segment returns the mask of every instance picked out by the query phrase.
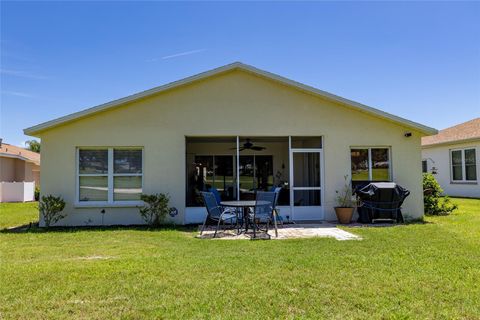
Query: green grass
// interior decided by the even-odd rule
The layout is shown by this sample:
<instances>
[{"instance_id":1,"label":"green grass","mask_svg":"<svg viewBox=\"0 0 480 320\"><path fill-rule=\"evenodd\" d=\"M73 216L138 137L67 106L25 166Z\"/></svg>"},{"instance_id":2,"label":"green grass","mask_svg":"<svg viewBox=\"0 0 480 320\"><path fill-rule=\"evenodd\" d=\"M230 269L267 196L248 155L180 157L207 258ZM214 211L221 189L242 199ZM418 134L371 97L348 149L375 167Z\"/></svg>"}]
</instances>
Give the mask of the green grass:
<instances>
[{"instance_id":1,"label":"green grass","mask_svg":"<svg viewBox=\"0 0 480 320\"><path fill-rule=\"evenodd\" d=\"M30 223L31 222L38 222L38 202L27 202L25 203L0 203L0 230L9 227L13 227Z\"/></svg>"},{"instance_id":2,"label":"green grass","mask_svg":"<svg viewBox=\"0 0 480 320\"><path fill-rule=\"evenodd\" d=\"M194 231L187 229L74 229L45 232L37 230L22 233L0 232L0 319L41 319L176 318L180 319L241 318L331 318L335 319L364 318L374 319L387 318L416 319L420 318L479 319L480 312L480 200L453 199L461 205L455 214L442 217L426 217L426 223L382 228L347 228L363 237L362 241L338 241L331 239L304 239L273 241L215 241L194 239ZM7 215L5 208L20 220L8 222L14 225L28 221L34 213L33 207L26 205L2 205L2 217Z\"/></svg>"},{"instance_id":3,"label":"green grass","mask_svg":"<svg viewBox=\"0 0 480 320\"><path fill-rule=\"evenodd\" d=\"M225 176L225 186L224 183L223 176L218 176L214 183L212 175L205 179L205 183L210 185L218 189L222 190L226 186L231 186L235 185L235 176ZM254 181L253 176L240 176L239 181L240 179L240 188L244 190L250 190L254 189L255 182ZM274 180L272 175L269 175L267 181L268 185L273 185Z\"/></svg>"},{"instance_id":4,"label":"green grass","mask_svg":"<svg viewBox=\"0 0 480 320\"><path fill-rule=\"evenodd\" d=\"M390 180L389 173L389 169L385 168L372 168L372 177L373 181L388 181ZM367 170L359 170L355 172L352 172L352 180L357 181L365 181L369 180L369 171Z\"/></svg>"}]
</instances>

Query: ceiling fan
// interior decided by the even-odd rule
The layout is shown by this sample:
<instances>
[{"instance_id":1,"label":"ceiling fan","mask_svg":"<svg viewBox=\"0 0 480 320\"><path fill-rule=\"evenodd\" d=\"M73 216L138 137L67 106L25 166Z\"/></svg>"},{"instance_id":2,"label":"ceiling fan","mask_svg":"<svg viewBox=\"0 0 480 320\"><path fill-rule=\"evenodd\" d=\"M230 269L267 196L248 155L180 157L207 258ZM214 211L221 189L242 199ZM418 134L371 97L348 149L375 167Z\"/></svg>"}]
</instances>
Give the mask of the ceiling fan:
<instances>
[{"instance_id":1,"label":"ceiling fan","mask_svg":"<svg viewBox=\"0 0 480 320\"><path fill-rule=\"evenodd\" d=\"M247 138L245 143L239 149L239 151L248 150L261 151L265 149L266 149L266 147L258 146L254 145L251 141L252 140ZM232 150L237 148L231 148Z\"/></svg>"}]
</instances>

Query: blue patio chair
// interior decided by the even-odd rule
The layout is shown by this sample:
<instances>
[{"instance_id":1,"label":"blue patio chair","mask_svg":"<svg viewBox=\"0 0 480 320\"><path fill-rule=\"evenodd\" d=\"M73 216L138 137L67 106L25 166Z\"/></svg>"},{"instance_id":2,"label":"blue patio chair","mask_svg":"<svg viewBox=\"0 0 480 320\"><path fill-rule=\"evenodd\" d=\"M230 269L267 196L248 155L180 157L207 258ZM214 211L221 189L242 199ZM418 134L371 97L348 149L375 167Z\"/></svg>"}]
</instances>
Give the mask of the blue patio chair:
<instances>
[{"instance_id":1,"label":"blue patio chair","mask_svg":"<svg viewBox=\"0 0 480 320\"><path fill-rule=\"evenodd\" d=\"M225 209L220 206L217 201L214 194L211 192L201 192L204 203L207 210L207 214L201 229L200 235L202 235L208 219L218 222L215 229L214 238L216 237L220 224L230 221L230 224L237 223L237 216L234 210L230 208Z\"/></svg>"},{"instance_id":2,"label":"blue patio chair","mask_svg":"<svg viewBox=\"0 0 480 320\"><path fill-rule=\"evenodd\" d=\"M275 199L276 195L275 192L268 192L258 191L256 195L256 203L253 212L249 214L249 220L253 226L254 238L256 238L256 234L257 230L260 230L258 224L265 223L266 227L265 231L268 236L269 223L274 222L273 213L275 203ZM276 236L278 236L276 228L276 224L275 227Z\"/></svg>"},{"instance_id":3,"label":"blue patio chair","mask_svg":"<svg viewBox=\"0 0 480 320\"><path fill-rule=\"evenodd\" d=\"M283 187L273 187L269 190L272 192L279 193L282 188Z\"/></svg>"},{"instance_id":4,"label":"blue patio chair","mask_svg":"<svg viewBox=\"0 0 480 320\"><path fill-rule=\"evenodd\" d=\"M280 192L282 189L282 187L274 187L272 191L275 193L275 198L273 212L273 217L275 225L276 236L278 237L277 226L277 224L279 221L282 226L283 228L283 217L278 214L278 209L276 209L278 203L279 195L280 197Z\"/></svg>"},{"instance_id":5,"label":"blue patio chair","mask_svg":"<svg viewBox=\"0 0 480 320\"><path fill-rule=\"evenodd\" d=\"M214 187L212 187L208 189L208 193L209 192L213 193L217 202L218 203L222 202L220 192Z\"/></svg>"}]
</instances>

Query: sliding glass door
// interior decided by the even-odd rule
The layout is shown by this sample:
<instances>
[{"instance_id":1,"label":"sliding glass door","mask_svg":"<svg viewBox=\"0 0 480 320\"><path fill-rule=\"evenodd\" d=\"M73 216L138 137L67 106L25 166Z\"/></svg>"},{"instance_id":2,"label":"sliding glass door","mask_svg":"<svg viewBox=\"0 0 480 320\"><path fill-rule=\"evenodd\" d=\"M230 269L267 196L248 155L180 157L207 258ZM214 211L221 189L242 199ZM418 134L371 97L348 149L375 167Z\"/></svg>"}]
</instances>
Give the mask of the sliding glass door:
<instances>
[{"instance_id":1,"label":"sliding glass door","mask_svg":"<svg viewBox=\"0 0 480 320\"><path fill-rule=\"evenodd\" d=\"M240 200L254 200L256 191L269 191L273 186L273 156L269 155L239 155L239 180Z\"/></svg>"}]
</instances>

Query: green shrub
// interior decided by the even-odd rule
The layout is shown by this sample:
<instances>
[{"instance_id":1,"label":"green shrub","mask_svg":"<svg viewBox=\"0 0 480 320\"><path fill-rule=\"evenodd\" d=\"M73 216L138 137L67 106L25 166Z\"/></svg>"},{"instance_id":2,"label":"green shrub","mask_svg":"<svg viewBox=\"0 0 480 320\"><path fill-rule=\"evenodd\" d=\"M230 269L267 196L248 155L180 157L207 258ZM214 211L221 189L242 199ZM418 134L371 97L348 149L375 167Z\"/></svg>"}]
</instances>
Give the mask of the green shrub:
<instances>
[{"instance_id":1,"label":"green shrub","mask_svg":"<svg viewBox=\"0 0 480 320\"><path fill-rule=\"evenodd\" d=\"M53 224L64 218L66 215L61 213L65 206L65 201L60 197L56 197L52 195L42 196L39 204L39 208L41 215L44 219L45 225L48 229L53 222Z\"/></svg>"},{"instance_id":2,"label":"green shrub","mask_svg":"<svg viewBox=\"0 0 480 320\"><path fill-rule=\"evenodd\" d=\"M169 195L161 193L159 194L154 194L150 195L144 194L141 195L141 200L145 202L145 206L139 209L140 214L146 223L150 225L160 225L164 220L170 209L169 206Z\"/></svg>"},{"instance_id":3,"label":"green shrub","mask_svg":"<svg viewBox=\"0 0 480 320\"><path fill-rule=\"evenodd\" d=\"M40 197L40 188L37 186L36 185L34 192L34 197L35 201L39 201Z\"/></svg>"},{"instance_id":4,"label":"green shrub","mask_svg":"<svg viewBox=\"0 0 480 320\"><path fill-rule=\"evenodd\" d=\"M433 174L429 173L424 173L423 177L424 209L426 215L447 215L454 211L454 210L458 208L458 205L454 203L446 196L444 197L442 196L443 190L435 178Z\"/></svg>"}]
</instances>

